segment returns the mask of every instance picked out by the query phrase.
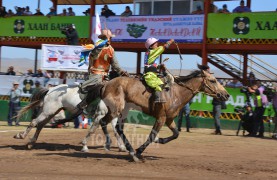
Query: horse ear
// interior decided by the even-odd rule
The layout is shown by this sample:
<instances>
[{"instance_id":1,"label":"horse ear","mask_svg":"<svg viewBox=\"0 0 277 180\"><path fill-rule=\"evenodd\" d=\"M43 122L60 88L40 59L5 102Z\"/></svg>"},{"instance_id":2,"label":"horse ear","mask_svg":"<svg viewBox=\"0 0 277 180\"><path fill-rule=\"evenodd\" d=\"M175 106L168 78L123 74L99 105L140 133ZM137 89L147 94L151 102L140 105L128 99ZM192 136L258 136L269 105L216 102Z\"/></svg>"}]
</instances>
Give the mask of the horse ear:
<instances>
[{"instance_id":1,"label":"horse ear","mask_svg":"<svg viewBox=\"0 0 277 180\"><path fill-rule=\"evenodd\" d=\"M197 64L197 65L200 70L204 70L204 71L209 69L211 68L207 65L203 65Z\"/></svg>"}]
</instances>

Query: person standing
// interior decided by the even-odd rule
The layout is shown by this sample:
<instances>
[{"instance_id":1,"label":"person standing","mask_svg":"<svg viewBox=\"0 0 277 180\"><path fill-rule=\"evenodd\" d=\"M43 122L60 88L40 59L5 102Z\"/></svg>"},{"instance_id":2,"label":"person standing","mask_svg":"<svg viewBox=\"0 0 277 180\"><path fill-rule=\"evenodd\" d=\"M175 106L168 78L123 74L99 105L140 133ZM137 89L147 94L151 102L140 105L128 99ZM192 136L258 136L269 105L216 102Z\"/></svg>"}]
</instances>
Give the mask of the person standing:
<instances>
[{"instance_id":1,"label":"person standing","mask_svg":"<svg viewBox=\"0 0 277 180\"><path fill-rule=\"evenodd\" d=\"M268 104L267 96L263 94L264 88L263 86L258 86L258 84L255 84L248 88L249 92L255 95L254 104L255 104L254 115L254 125L253 132L252 136L263 137L264 137L264 128L263 115L265 110L265 106L269 105Z\"/></svg>"},{"instance_id":2,"label":"person standing","mask_svg":"<svg viewBox=\"0 0 277 180\"><path fill-rule=\"evenodd\" d=\"M275 126L272 138L277 139L277 83L274 83L273 86L273 92L272 103L275 114L274 120Z\"/></svg>"},{"instance_id":3,"label":"person standing","mask_svg":"<svg viewBox=\"0 0 277 180\"><path fill-rule=\"evenodd\" d=\"M18 126L20 125L18 121L15 118L15 117L20 109L20 102L21 90L19 88L19 83L15 81L14 83L13 81L13 86L9 93L10 99L9 104L8 121L8 125L11 126L12 126L13 119L15 121L15 125Z\"/></svg>"},{"instance_id":4,"label":"person standing","mask_svg":"<svg viewBox=\"0 0 277 180\"><path fill-rule=\"evenodd\" d=\"M79 37L74 25L72 24L71 23L68 27L68 29L62 31L62 33L66 35L67 43L69 45L78 45L79 43Z\"/></svg>"},{"instance_id":5,"label":"person standing","mask_svg":"<svg viewBox=\"0 0 277 180\"><path fill-rule=\"evenodd\" d=\"M35 88L33 89L31 98L37 95L40 90L42 89L41 84L39 81L35 81ZM33 109L32 118L33 119L37 117L40 109L40 107L37 107Z\"/></svg>"},{"instance_id":6,"label":"person standing","mask_svg":"<svg viewBox=\"0 0 277 180\"><path fill-rule=\"evenodd\" d=\"M226 105L224 101L221 101L217 99L213 98L212 104L213 106L213 115L215 123L215 130L214 134L217 135L222 135L221 128L220 118L221 112L222 109L226 109Z\"/></svg>"},{"instance_id":7,"label":"person standing","mask_svg":"<svg viewBox=\"0 0 277 180\"><path fill-rule=\"evenodd\" d=\"M183 113L185 113L186 125L186 131L189 132L190 132L190 125L191 127L190 118L190 106L191 102L188 103L183 107L179 113L178 118L178 131L182 131L181 130L182 125Z\"/></svg>"}]
</instances>

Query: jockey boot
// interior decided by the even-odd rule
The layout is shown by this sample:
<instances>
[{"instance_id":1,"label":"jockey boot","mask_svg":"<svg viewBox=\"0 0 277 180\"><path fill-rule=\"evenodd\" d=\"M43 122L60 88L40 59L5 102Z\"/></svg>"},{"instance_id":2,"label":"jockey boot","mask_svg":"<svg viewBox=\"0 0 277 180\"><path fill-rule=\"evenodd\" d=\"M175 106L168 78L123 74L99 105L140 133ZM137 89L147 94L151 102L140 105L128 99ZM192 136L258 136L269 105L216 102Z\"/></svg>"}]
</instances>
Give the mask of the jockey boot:
<instances>
[{"instance_id":1,"label":"jockey boot","mask_svg":"<svg viewBox=\"0 0 277 180\"><path fill-rule=\"evenodd\" d=\"M164 103L167 101L163 98L162 93L161 91L160 91L155 91L154 96L154 103Z\"/></svg>"}]
</instances>

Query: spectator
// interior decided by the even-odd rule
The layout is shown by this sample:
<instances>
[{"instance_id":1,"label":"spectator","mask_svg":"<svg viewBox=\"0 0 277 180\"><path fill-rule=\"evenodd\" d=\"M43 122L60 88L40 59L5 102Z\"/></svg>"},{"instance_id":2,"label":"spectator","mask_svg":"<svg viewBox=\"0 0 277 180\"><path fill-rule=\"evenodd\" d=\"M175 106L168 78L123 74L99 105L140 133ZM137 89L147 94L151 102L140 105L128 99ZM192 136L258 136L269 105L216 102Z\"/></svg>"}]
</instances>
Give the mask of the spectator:
<instances>
[{"instance_id":1,"label":"spectator","mask_svg":"<svg viewBox=\"0 0 277 180\"><path fill-rule=\"evenodd\" d=\"M240 6L237 6L233 11L233 13L238 13L247 12L251 12L250 8L246 6L245 5L244 0L241 0L240 2Z\"/></svg>"},{"instance_id":2,"label":"spectator","mask_svg":"<svg viewBox=\"0 0 277 180\"><path fill-rule=\"evenodd\" d=\"M26 6L24 13L24 15L25 15L29 16L33 14L32 13L29 8L29 6Z\"/></svg>"},{"instance_id":3,"label":"spectator","mask_svg":"<svg viewBox=\"0 0 277 180\"><path fill-rule=\"evenodd\" d=\"M82 13L86 15L84 16L88 16L90 13L90 8L87 9L87 10ZM103 8L102 7L102 9L103 9Z\"/></svg>"},{"instance_id":4,"label":"spectator","mask_svg":"<svg viewBox=\"0 0 277 180\"><path fill-rule=\"evenodd\" d=\"M105 16L107 18L110 16L115 16L115 13L111 10L108 8L108 5L104 5L104 7L102 9L101 16Z\"/></svg>"},{"instance_id":5,"label":"spectator","mask_svg":"<svg viewBox=\"0 0 277 180\"><path fill-rule=\"evenodd\" d=\"M9 9L6 15L6 17L11 17L15 15L11 9Z\"/></svg>"},{"instance_id":6,"label":"spectator","mask_svg":"<svg viewBox=\"0 0 277 180\"><path fill-rule=\"evenodd\" d=\"M186 125L186 131L189 132L191 131L189 130L191 125L190 124L190 106L191 102L188 103L183 107L179 113L178 118L178 131L181 131L182 124L183 114L185 111Z\"/></svg>"},{"instance_id":7,"label":"spectator","mask_svg":"<svg viewBox=\"0 0 277 180\"><path fill-rule=\"evenodd\" d=\"M253 94L255 95L254 104L255 104L254 115L254 121L253 134L250 134L253 136L264 137L264 130L263 115L265 110L265 106L269 105L268 104L267 96L263 94L264 88L263 86L259 86L258 83L256 83L248 88L248 91ZM257 134L258 132L258 136Z\"/></svg>"},{"instance_id":8,"label":"spectator","mask_svg":"<svg viewBox=\"0 0 277 180\"><path fill-rule=\"evenodd\" d=\"M1 6L0 9L0 17L6 17L7 14L6 9L4 6Z\"/></svg>"},{"instance_id":9,"label":"spectator","mask_svg":"<svg viewBox=\"0 0 277 180\"><path fill-rule=\"evenodd\" d=\"M39 81L35 81L35 87L33 88L31 98L34 96L36 96L37 93L42 89L41 85ZM33 119L37 117L41 107L36 107L33 109L32 118Z\"/></svg>"},{"instance_id":10,"label":"spectator","mask_svg":"<svg viewBox=\"0 0 277 180\"><path fill-rule=\"evenodd\" d=\"M273 86L273 91L274 93L272 99L272 103L275 114L274 121L275 119L275 124L274 133L272 137L272 138L277 139L277 83L274 83Z\"/></svg>"},{"instance_id":11,"label":"spectator","mask_svg":"<svg viewBox=\"0 0 277 180\"><path fill-rule=\"evenodd\" d=\"M58 14L58 16L67 16L67 12L65 8L64 8L62 12L63 13Z\"/></svg>"},{"instance_id":12,"label":"spectator","mask_svg":"<svg viewBox=\"0 0 277 180\"><path fill-rule=\"evenodd\" d=\"M218 8L216 8L218 7L214 5L213 0L211 0L211 2L209 8L209 13L216 13Z\"/></svg>"},{"instance_id":13,"label":"spectator","mask_svg":"<svg viewBox=\"0 0 277 180\"><path fill-rule=\"evenodd\" d=\"M12 66L10 66L7 71L6 75L16 75L15 70L14 72L14 67Z\"/></svg>"},{"instance_id":14,"label":"spectator","mask_svg":"<svg viewBox=\"0 0 277 180\"><path fill-rule=\"evenodd\" d=\"M10 91L9 93L10 99L9 104L8 121L8 125L11 126L12 126L13 119L15 121L15 125L18 126L20 125L18 121L16 121L15 117L20 109L20 102L21 90L17 87L19 87L19 83L15 81L14 83L13 81L13 87Z\"/></svg>"},{"instance_id":15,"label":"spectator","mask_svg":"<svg viewBox=\"0 0 277 180\"><path fill-rule=\"evenodd\" d=\"M132 11L131 11L129 6L127 6L126 5L125 10L121 15L122 16L127 17L132 15Z\"/></svg>"},{"instance_id":16,"label":"spectator","mask_svg":"<svg viewBox=\"0 0 277 180\"><path fill-rule=\"evenodd\" d=\"M41 69L39 69L36 71L38 72L34 74L33 77L44 77L44 74L43 74Z\"/></svg>"},{"instance_id":17,"label":"spectator","mask_svg":"<svg viewBox=\"0 0 277 180\"><path fill-rule=\"evenodd\" d=\"M16 13L15 14L16 16L20 16L24 15L24 11L23 8L15 6Z\"/></svg>"},{"instance_id":18,"label":"spectator","mask_svg":"<svg viewBox=\"0 0 277 180\"><path fill-rule=\"evenodd\" d=\"M68 29L63 30L62 33L66 35L67 43L69 45L77 45L79 44L78 40L79 41L78 33L77 32L74 25L72 24L71 23L68 27Z\"/></svg>"},{"instance_id":19,"label":"spectator","mask_svg":"<svg viewBox=\"0 0 277 180\"><path fill-rule=\"evenodd\" d=\"M225 86L235 88L239 88L243 86L243 84L236 79L233 79L232 82L230 82Z\"/></svg>"},{"instance_id":20,"label":"spectator","mask_svg":"<svg viewBox=\"0 0 277 180\"><path fill-rule=\"evenodd\" d=\"M204 11L203 11L201 6L199 5L198 5L196 10L191 13L194 14L204 14Z\"/></svg>"},{"instance_id":21,"label":"spectator","mask_svg":"<svg viewBox=\"0 0 277 180\"><path fill-rule=\"evenodd\" d=\"M52 7L51 6L50 11L46 16L50 17L51 16L56 16L57 15L56 11L54 7Z\"/></svg>"},{"instance_id":22,"label":"spectator","mask_svg":"<svg viewBox=\"0 0 277 180\"><path fill-rule=\"evenodd\" d=\"M40 10L38 7L36 10L36 13L32 14L35 16L44 16L44 15Z\"/></svg>"},{"instance_id":23,"label":"spectator","mask_svg":"<svg viewBox=\"0 0 277 180\"><path fill-rule=\"evenodd\" d=\"M249 73L248 82L249 86L251 86L255 84L257 79L256 78L254 73L252 72Z\"/></svg>"},{"instance_id":24,"label":"spectator","mask_svg":"<svg viewBox=\"0 0 277 180\"><path fill-rule=\"evenodd\" d=\"M47 70L46 71L44 74L44 86L46 86L46 85L53 76L54 75L53 71Z\"/></svg>"},{"instance_id":25,"label":"spectator","mask_svg":"<svg viewBox=\"0 0 277 180\"><path fill-rule=\"evenodd\" d=\"M75 16L75 12L73 12L72 7L69 7L68 10L67 16Z\"/></svg>"},{"instance_id":26,"label":"spectator","mask_svg":"<svg viewBox=\"0 0 277 180\"><path fill-rule=\"evenodd\" d=\"M220 9L219 8L218 13L222 13L227 14L231 12L227 9L227 5L225 3L222 7L222 9Z\"/></svg>"},{"instance_id":27,"label":"spectator","mask_svg":"<svg viewBox=\"0 0 277 180\"><path fill-rule=\"evenodd\" d=\"M28 69L27 71L28 72L23 75L27 76L34 76L33 70L32 69Z\"/></svg>"},{"instance_id":28,"label":"spectator","mask_svg":"<svg viewBox=\"0 0 277 180\"><path fill-rule=\"evenodd\" d=\"M222 109L226 109L226 106L225 101L221 101L217 99L213 98L212 104L213 106L213 115L215 123L215 130L214 134L217 135L222 135L220 124L220 119L221 111Z\"/></svg>"}]
</instances>

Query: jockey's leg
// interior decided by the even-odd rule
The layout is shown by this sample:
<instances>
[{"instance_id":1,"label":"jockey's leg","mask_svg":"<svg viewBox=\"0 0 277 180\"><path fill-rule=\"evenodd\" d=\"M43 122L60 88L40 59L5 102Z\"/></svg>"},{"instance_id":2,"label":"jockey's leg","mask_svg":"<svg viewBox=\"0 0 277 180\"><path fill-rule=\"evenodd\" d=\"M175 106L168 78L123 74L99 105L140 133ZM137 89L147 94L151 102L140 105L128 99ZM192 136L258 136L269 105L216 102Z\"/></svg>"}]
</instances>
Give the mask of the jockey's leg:
<instances>
[{"instance_id":1,"label":"jockey's leg","mask_svg":"<svg viewBox=\"0 0 277 180\"><path fill-rule=\"evenodd\" d=\"M169 119L171 120L167 120L166 123L166 124L168 127L173 133L173 135L166 138L159 138L156 140L154 141L157 143L165 144L166 143L170 142L170 141L175 139L178 138L179 134L179 132L176 127L175 123L173 119Z\"/></svg>"}]
</instances>

